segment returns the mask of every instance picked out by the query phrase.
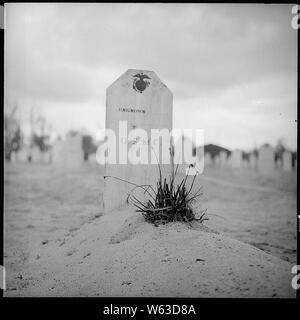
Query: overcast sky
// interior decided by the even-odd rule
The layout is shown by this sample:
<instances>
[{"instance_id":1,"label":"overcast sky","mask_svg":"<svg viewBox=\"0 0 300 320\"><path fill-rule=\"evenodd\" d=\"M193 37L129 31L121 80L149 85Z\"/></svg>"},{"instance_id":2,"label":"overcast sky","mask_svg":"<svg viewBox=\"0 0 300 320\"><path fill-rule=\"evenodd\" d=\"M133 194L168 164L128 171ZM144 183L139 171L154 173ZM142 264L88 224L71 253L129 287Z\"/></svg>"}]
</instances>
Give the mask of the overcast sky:
<instances>
[{"instance_id":1,"label":"overcast sky","mask_svg":"<svg viewBox=\"0 0 300 320\"><path fill-rule=\"evenodd\" d=\"M83 129L93 134L105 127L105 90L109 85L128 69L140 69L153 70L173 93L173 128L197 128L205 130L205 142L218 144L231 148L252 148L266 142L274 144L282 137L289 147L296 148L297 76L297 32L291 27L292 5L168 4L6 4L5 57L5 101L7 105L18 104L25 129L31 107L46 116L54 131L61 134L72 128Z\"/></svg>"}]
</instances>

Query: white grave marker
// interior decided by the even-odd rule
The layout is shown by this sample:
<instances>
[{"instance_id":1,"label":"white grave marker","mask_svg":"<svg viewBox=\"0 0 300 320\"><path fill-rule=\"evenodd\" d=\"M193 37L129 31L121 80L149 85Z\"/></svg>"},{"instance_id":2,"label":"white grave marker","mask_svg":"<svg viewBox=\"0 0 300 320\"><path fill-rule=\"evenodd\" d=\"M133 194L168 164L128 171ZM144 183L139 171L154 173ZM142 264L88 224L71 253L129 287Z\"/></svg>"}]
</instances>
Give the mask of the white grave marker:
<instances>
[{"instance_id":1,"label":"white grave marker","mask_svg":"<svg viewBox=\"0 0 300 320\"><path fill-rule=\"evenodd\" d=\"M283 154L283 170L286 171L291 171L292 169L292 156L291 152L285 151Z\"/></svg>"},{"instance_id":2,"label":"white grave marker","mask_svg":"<svg viewBox=\"0 0 300 320\"><path fill-rule=\"evenodd\" d=\"M15 151L14 150L11 154L11 158L10 159L11 163L16 163L17 161L17 152Z\"/></svg>"},{"instance_id":3,"label":"white grave marker","mask_svg":"<svg viewBox=\"0 0 300 320\"><path fill-rule=\"evenodd\" d=\"M207 166L213 165L212 164L212 158L210 153L205 153L204 158L204 167Z\"/></svg>"},{"instance_id":4,"label":"white grave marker","mask_svg":"<svg viewBox=\"0 0 300 320\"><path fill-rule=\"evenodd\" d=\"M17 155L17 161L21 163L26 163L28 162L28 158L30 154L30 152L29 148L25 147L24 147L20 150L19 151Z\"/></svg>"},{"instance_id":5,"label":"white grave marker","mask_svg":"<svg viewBox=\"0 0 300 320\"><path fill-rule=\"evenodd\" d=\"M258 162L258 166L259 170L262 175L269 176L273 174L274 173L275 163L275 153L274 148L269 145L263 145L259 150Z\"/></svg>"},{"instance_id":6,"label":"white grave marker","mask_svg":"<svg viewBox=\"0 0 300 320\"><path fill-rule=\"evenodd\" d=\"M231 167L236 168L241 168L242 166L242 154L241 150L237 149L236 149L232 151L230 159Z\"/></svg>"},{"instance_id":7,"label":"white grave marker","mask_svg":"<svg viewBox=\"0 0 300 320\"><path fill-rule=\"evenodd\" d=\"M43 155L43 163L48 164L52 163L51 162L51 154L50 150L48 150L44 152Z\"/></svg>"},{"instance_id":8,"label":"white grave marker","mask_svg":"<svg viewBox=\"0 0 300 320\"><path fill-rule=\"evenodd\" d=\"M219 167L220 167L221 161L219 153L218 155L215 155L214 159L213 163L214 161L214 166Z\"/></svg>"},{"instance_id":9,"label":"white grave marker","mask_svg":"<svg viewBox=\"0 0 300 320\"><path fill-rule=\"evenodd\" d=\"M242 167L247 169L250 168L250 160L246 158L245 158L243 159L242 160Z\"/></svg>"},{"instance_id":10,"label":"white grave marker","mask_svg":"<svg viewBox=\"0 0 300 320\"><path fill-rule=\"evenodd\" d=\"M51 151L51 162L54 164L58 164L62 162L62 152L64 144L65 143L61 140L57 140L53 143Z\"/></svg>"},{"instance_id":11,"label":"white grave marker","mask_svg":"<svg viewBox=\"0 0 300 320\"><path fill-rule=\"evenodd\" d=\"M30 153L31 155L31 162L34 163L41 163L42 157L41 151L40 150L38 146L33 146Z\"/></svg>"},{"instance_id":12,"label":"white grave marker","mask_svg":"<svg viewBox=\"0 0 300 320\"><path fill-rule=\"evenodd\" d=\"M173 109L172 104L173 99L171 91L162 82L153 71L129 69L111 85L107 88L106 99L106 129L112 129L116 136L116 163L106 163L105 168L105 176L113 176L139 185L144 184L155 184L159 176L158 165L151 161L151 138L151 129L165 129L172 130L172 113ZM106 177L104 185L103 204L105 213L124 204L129 193L133 190L134 186L110 177ZM134 133L138 134L138 129L143 129L147 132L149 140L144 137L140 140L134 138ZM170 167L170 163L162 166L164 176L169 177ZM145 164L141 156L142 150L146 151L148 155ZM135 154L137 159L137 164L132 164L131 159L133 158L128 154ZM127 131L127 139L121 136L122 127ZM164 148L164 153L169 152L170 144L169 140L169 145ZM161 141L156 141L157 146L162 147Z\"/></svg>"},{"instance_id":13,"label":"white grave marker","mask_svg":"<svg viewBox=\"0 0 300 320\"><path fill-rule=\"evenodd\" d=\"M252 152L249 156L249 160L250 168L254 169L257 168L257 158L255 154L253 153Z\"/></svg>"},{"instance_id":14,"label":"white grave marker","mask_svg":"<svg viewBox=\"0 0 300 320\"><path fill-rule=\"evenodd\" d=\"M220 157L220 166L221 168L225 168L227 165L227 152L225 151L221 151L219 155Z\"/></svg>"},{"instance_id":15,"label":"white grave marker","mask_svg":"<svg viewBox=\"0 0 300 320\"><path fill-rule=\"evenodd\" d=\"M179 161L179 159L183 159L184 155L183 154L183 139L181 136L176 142L174 148L174 157L176 158L175 160ZM186 170L188 169L188 166L183 160L182 163L178 164L177 171L178 173L182 174L186 174Z\"/></svg>"},{"instance_id":16,"label":"white grave marker","mask_svg":"<svg viewBox=\"0 0 300 320\"><path fill-rule=\"evenodd\" d=\"M96 158L96 154L95 153L91 153L90 155L89 153L88 161L89 163L95 165L93 164L97 164Z\"/></svg>"},{"instance_id":17,"label":"white grave marker","mask_svg":"<svg viewBox=\"0 0 300 320\"><path fill-rule=\"evenodd\" d=\"M83 163L83 156L82 139L82 135L78 133L74 134L72 134L68 133L66 137L62 154L64 164L70 169L76 169L80 167Z\"/></svg>"}]
</instances>

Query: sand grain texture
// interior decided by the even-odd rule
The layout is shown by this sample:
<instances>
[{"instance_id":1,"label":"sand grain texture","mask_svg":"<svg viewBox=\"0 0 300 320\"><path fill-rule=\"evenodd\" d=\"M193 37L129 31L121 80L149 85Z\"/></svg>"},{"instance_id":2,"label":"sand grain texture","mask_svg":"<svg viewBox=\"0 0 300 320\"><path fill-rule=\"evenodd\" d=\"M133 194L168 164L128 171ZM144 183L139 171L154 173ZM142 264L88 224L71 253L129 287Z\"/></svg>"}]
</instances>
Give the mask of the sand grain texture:
<instances>
[{"instance_id":1,"label":"sand grain texture","mask_svg":"<svg viewBox=\"0 0 300 320\"><path fill-rule=\"evenodd\" d=\"M131 207L126 207L119 211L114 211L83 226L80 231L66 239L64 245L54 243L38 248L36 253L41 255L23 274L22 288L7 292L7 296L142 296L157 297L170 296L179 297L183 296L194 297L293 297L295 293L291 288L291 264L266 253L261 250L225 236L212 232L206 228L195 223L191 227L180 223L173 223L157 227L145 222Z\"/></svg>"},{"instance_id":2,"label":"sand grain texture","mask_svg":"<svg viewBox=\"0 0 300 320\"><path fill-rule=\"evenodd\" d=\"M272 179L262 179L253 171L242 170L228 171L207 168L205 174L199 177L196 187L204 186L203 208L208 208L209 220L202 225L194 223L192 227L182 223L173 223L157 227L145 222L142 216L129 206L104 215L101 211L101 196L103 189L103 170L96 166L85 166L77 171L65 173L46 166L24 165L7 165L5 169L5 263L7 278L7 289L4 296L117 296L232 297L294 297L295 293L291 287L291 268L296 260L296 177L294 173L281 175Z\"/></svg>"}]
</instances>

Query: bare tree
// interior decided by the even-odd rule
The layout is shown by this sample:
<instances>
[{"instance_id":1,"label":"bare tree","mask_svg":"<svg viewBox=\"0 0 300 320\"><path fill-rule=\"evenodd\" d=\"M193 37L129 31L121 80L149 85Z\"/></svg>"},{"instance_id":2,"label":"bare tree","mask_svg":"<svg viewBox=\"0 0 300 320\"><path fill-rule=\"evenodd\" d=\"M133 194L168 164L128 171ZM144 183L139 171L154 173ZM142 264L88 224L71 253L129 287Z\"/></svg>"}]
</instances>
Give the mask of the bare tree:
<instances>
[{"instance_id":1,"label":"bare tree","mask_svg":"<svg viewBox=\"0 0 300 320\"><path fill-rule=\"evenodd\" d=\"M282 163L283 159L283 155L284 151L288 150L287 149L285 145L284 140L282 137L281 139L279 139L275 148L275 160L276 162L281 161Z\"/></svg>"},{"instance_id":2,"label":"bare tree","mask_svg":"<svg viewBox=\"0 0 300 320\"><path fill-rule=\"evenodd\" d=\"M50 126L47 122L46 118L43 115L39 114L36 115L33 108L31 108L30 115L31 137L31 143L30 147L32 148L35 146L37 146L41 152L46 152L50 147L50 142L49 144L50 137L50 133L49 131L51 127Z\"/></svg>"},{"instance_id":3,"label":"bare tree","mask_svg":"<svg viewBox=\"0 0 300 320\"><path fill-rule=\"evenodd\" d=\"M87 135L83 135L82 140L82 146L84 154L84 161L88 161L89 155L95 153L96 153L97 148L95 143L91 135L85 134Z\"/></svg>"},{"instance_id":4,"label":"bare tree","mask_svg":"<svg viewBox=\"0 0 300 320\"><path fill-rule=\"evenodd\" d=\"M9 108L5 108L4 117L4 134L5 154L5 158L8 162L9 161L11 160L11 156L13 152L17 152L21 149L22 139L22 134L19 120L17 118L16 114L18 107L16 103L10 111Z\"/></svg>"}]
</instances>

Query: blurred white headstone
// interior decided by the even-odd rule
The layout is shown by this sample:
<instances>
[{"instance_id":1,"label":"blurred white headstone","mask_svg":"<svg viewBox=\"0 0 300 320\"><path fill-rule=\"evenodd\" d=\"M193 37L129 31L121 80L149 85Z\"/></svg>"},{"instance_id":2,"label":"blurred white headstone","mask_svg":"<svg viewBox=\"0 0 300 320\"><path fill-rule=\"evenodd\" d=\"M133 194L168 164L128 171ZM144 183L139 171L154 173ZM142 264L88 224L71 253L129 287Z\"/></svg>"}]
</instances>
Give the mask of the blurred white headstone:
<instances>
[{"instance_id":1,"label":"blurred white headstone","mask_svg":"<svg viewBox=\"0 0 300 320\"><path fill-rule=\"evenodd\" d=\"M90 155L89 153L88 162L91 164L97 164L96 158L96 154L95 153L91 153Z\"/></svg>"},{"instance_id":2,"label":"blurred white headstone","mask_svg":"<svg viewBox=\"0 0 300 320\"><path fill-rule=\"evenodd\" d=\"M66 168L71 170L79 168L82 164L84 159L83 156L82 139L82 135L79 133L74 134L68 133L66 137L62 151L62 158L64 165Z\"/></svg>"},{"instance_id":3,"label":"blurred white headstone","mask_svg":"<svg viewBox=\"0 0 300 320\"><path fill-rule=\"evenodd\" d=\"M225 168L227 165L227 152L225 151L221 151L219 157L220 155L220 166L221 168Z\"/></svg>"},{"instance_id":4,"label":"blurred white headstone","mask_svg":"<svg viewBox=\"0 0 300 320\"><path fill-rule=\"evenodd\" d=\"M253 169L257 168L257 158L255 154L253 153L252 152L249 156L249 160L250 168L254 168Z\"/></svg>"},{"instance_id":5,"label":"blurred white headstone","mask_svg":"<svg viewBox=\"0 0 300 320\"><path fill-rule=\"evenodd\" d=\"M214 158L214 166L219 167L220 167L221 162L220 155L216 155Z\"/></svg>"},{"instance_id":6,"label":"blurred white headstone","mask_svg":"<svg viewBox=\"0 0 300 320\"><path fill-rule=\"evenodd\" d=\"M42 157L41 151L40 151L39 147L35 146L33 147L32 148L30 153L31 157L31 162L34 163L41 163Z\"/></svg>"},{"instance_id":7,"label":"blurred white headstone","mask_svg":"<svg viewBox=\"0 0 300 320\"><path fill-rule=\"evenodd\" d=\"M236 168L241 168L242 166L242 154L241 150L236 149L234 150L233 150L231 154L230 161L231 167Z\"/></svg>"},{"instance_id":8,"label":"blurred white headstone","mask_svg":"<svg viewBox=\"0 0 300 320\"><path fill-rule=\"evenodd\" d=\"M179 160L179 159L183 159L183 140L181 136L176 142L176 143L174 147L174 157ZM179 163L177 167L177 173L180 174L186 174L186 170L187 170L189 166L185 163L182 160L182 163Z\"/></svg>"},{"instance_id":9,"label":"blurred white headstone","mask_svg":"<svg viewBox=\"0 0 300 320\"><path fill-rule=\"evenodd\" d=\"M204 158L204 167L207 166L211 166L212 164L212 158L210 153L205 153Z\"/></svg>"},{"instance_id":10,"label":"blurred white headstone","mask_svg":"<svg viewBox=\"0 0 300 320\"><path fill-rule=\"evenodd\" d=\"M292 156L291 152L285 151L283 154L283 170L286 171L291 171L292 169Z\"/></svg>"},{"instance_id":11,"label":"blurred white headstone","mask_svg":"<svg viewBox=\"0 0 300 320\"><path fill-rule=\"evenodd\" d=\"M17 155L17 161L20 163L26 163L28 162L28 158L30 154L30 152L29 148L25 147L24 147L20 150L19 151Z\"/></svg>"},{"instance_id":12,"label":"blurred white headstone","mask_svg":"<svg viewBox=\"0 0 300 320\"><path fill-rule=\"evenodd\" d=\"M49 164L51 163L51 152L50 150L46 150L48 151L44 152L44 157L43 159L44 163Z\"/></svg>"},{"instance_id":13,"label":"blurred white headstone","mask_svg":"<svg viewBox=\"0 0 300 320\"><path fill-rule=\"evenodd\" d=\"M279 158L276 159L275 164L275 165L277 169L283 169L283 159L279 157Z\"/></svg>"},{"instance_id":14,"label":"blurred white headstone","mask_svg":"<svg viewBox=\"0 0 300 320\"><path fill-rule=\"evenodd\" d=\"M165 129L172 130L172 103L173 99L171 91L167 87L158 77L153 71L139 70L129 69L111 85L107 88L106 99L106 129L111 129L115 132L117 140L116 147L116 164L107 163L105 166L105 176L111 176L131 182L139 185L144 184L155 184L159 177L159 173L157 164L151 164L151 144L150 140L134 141L121 140L119 144L119 121L127 121L126 129L128 134L134 129L144 129L148 134L149 140L151 129ZM127 196L135 186L107 177L104 184L103 206L106 212L119 207L125 203ZM148 162L145 164L132 164L126 152L130 150L134 144L140 145L141 143L148 147ZM164 176L169 176L171 165L162 165L162 172ZM120 158L128 164L120 164ZM118 152L120 144L122 151ZM161 142L157 143L161 146Z\"/></svg>"},{"instance_id":15,"label":"blurred white headstone","mask_svg":"<svg viewBox=\"0 0 300 320\"><path fill-rule=\"evenodd\" d=\"M0 289L5 290L6 290L6 271L4 266L0 265Z\"/></svg>"},{"instance_id":16,"label":"blurred white headstone","mask_svg":"<svg viewBox=\"0 0 300 320\"><path fill-rule=\"evenodd\" d=\"M259 170L262 175L269 176L273 174L274 173L275 165L275 153L274 148L268 145L263 145L259 150L258 162L258 166Z\"/></svg>"},{"instance_id":17,"label":"blurred white headstone","mask_svg":"<svg viewBox=\"0 0 300 320\"><path fill-rule=\"evenodd\" d=\"M247 169L250 168L250 163L249 159L245 158L246 159L242 159L242 167Z\"/></svg>"},{"instance_id":18,"label":"blurred white headstone","mask_svg":"<svg viewBox=\"0 0 300 320\"><path fill-rule=\"evenodd\" d=\"M43 164L49 164L51 159L50 158L50 151L41 151L39 147L35 146L31 149L30 153L31 157L31 161L32 163Z\"/></svg>"},{"instance_id":19,"label":"blurred white headstone","mask_svg":"<svg viewBox=\"0 0 300 320\"><path fill-rule=\"evenodd\" d=\"M17 152L13 151L11 154L11 156L10 160L12 163L16 163L17 161Z\"/></svg>"},{"instance_id":20,"label":"blurred white headstone","mask_svg":"<svg viewBox=\"0 0 300 320\"><path fill-rule=\"evenodd\" d=\"M51 161L53 164L62 163L62 149L63 151L64 142L61 140L57 140L53 143L51 151Z\"/></svg>"}]
</instances>

